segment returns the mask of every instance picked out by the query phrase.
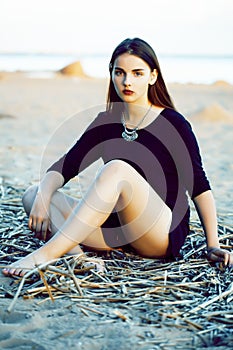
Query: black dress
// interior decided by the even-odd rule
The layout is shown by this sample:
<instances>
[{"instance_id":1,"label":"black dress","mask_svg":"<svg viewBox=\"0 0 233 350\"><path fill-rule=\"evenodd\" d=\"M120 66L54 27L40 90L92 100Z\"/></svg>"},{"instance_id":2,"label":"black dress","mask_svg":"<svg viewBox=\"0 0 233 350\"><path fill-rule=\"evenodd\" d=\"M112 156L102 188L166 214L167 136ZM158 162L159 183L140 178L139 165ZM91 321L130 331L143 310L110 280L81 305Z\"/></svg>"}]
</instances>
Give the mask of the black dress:
<instances>
[{"instance_id":1,"label":"black dress","mask_svg":"<svg viewBox=\"0 0 233 350\"><path fill-rule=\"evenodd\" d=\"M143 129L138 130L138 138L132 142L125 141L121 136L123 129L120 116L109 112L100 113L70 150L49 168L48 171L57 171L62 174L66 183L96 160L101 157L105 163L114 159L121 159L128 163L143 176L172 211L172 222L169 234L169 243L168 256L177 256L189 231L189 223L190 211L188 201L187 192L192 199L211 188L204 171L197 141L190 124L181 114L174 110L165 108L153 122ZM105 238L107 244L111 245L111 237L119 236L120 224L117 213L113 212L105 222L102 227ZM119 246L127 243L122 235L122 241L119 241ZM107 234L108 227L112 228L111 235Z\"/></svg>"}]
</instances>

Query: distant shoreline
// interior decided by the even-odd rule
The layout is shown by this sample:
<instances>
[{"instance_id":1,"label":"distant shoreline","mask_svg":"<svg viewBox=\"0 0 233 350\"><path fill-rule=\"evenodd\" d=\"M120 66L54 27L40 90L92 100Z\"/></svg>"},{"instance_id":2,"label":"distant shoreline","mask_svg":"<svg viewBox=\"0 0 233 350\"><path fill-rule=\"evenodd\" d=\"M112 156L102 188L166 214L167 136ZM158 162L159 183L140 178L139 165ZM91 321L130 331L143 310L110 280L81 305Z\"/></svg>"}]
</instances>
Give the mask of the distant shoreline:
<instances>
[{"instance_id":1,"label":"distant shoreline","mask_svg":"<svg viewBox=\"0 0 233 350\"><path fill-rule=\"evenodd\" d=\"M170 54L159 54L158 56L164 77L168 81L186 82L189 81L200 83L205 82L211 83L217 80L226 80L233 84L233 55L213 55ZM108 77L108 66L110 58L108 54L86 54L40 53L27 52L13 53L14 52L7 53L0 53L0 71L10 72L23 71L57 71L70 64L76 61L80 61L87 75L101 77Z\"/></svg>"},{"instance_id":2,"label":"distant shoreline","mask_svg":"<svg viewBox=\"0 0 233 350\"><path fill-rule=\"evenodd\" d=\"M88 77L76 76L72 76L64 75L59 72L55 71L26 71L20 70L11 72L5 71L0 71L0 80L20 78L44 80L48 79L49 80L59 79L84 80L100 80L107 81L110 77L87 76ZM204 86L214 86L222 88L228 88L233 89L233 84L232 84L226 80L215 80L217 81L202 83L189 81L185 82L173 81L166 82L168 86L176 85L185 86L185 85L190 86L199 86L203 85Z\"/></svg>"},{"instance_id":3,"label":"distant shoreline","mask_svg":"<svg viewBox=\"0 0 233 350\"><path fill-rule=\"evenodd\" d=\"M0 71L5 72L20 72L34 74L39 76L39 73L44 76L57 72L66 66L74 62L80 61L84 71L87 76L95 78L106 78L109 76L108 67L110 57L106 54L87 55L81 54L29 53L31 52L9 53L0 53ZM167 54L158 55L164 78L167 83L177 82L178 83L211 84L217 81L225 81L233 85L233 55L213 55Z\"/></svg>"}]
</instances>

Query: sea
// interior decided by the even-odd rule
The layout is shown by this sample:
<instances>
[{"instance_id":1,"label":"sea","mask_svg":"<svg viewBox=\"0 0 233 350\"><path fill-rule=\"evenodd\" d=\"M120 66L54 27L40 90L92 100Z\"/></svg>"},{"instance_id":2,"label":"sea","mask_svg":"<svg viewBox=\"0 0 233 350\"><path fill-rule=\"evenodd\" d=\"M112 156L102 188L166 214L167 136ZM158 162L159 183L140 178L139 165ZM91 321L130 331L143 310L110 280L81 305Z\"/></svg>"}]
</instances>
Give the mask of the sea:
<instances>
[{"instance_id":1,"label":"sea","mask_svg":"<svg viewBox=\"0 0 233 350\"><path fill-rule=\"evenodd\" d=\"M45 78L53 77L54 73L69 64L76 61L80 61L85 73L90 76L98 78L104 78L108 77L108 65L110 57L104 54L91 54L87 55L67 54L30 53L0 53L0 71L11 72L23 71L32 77ZM233 85L233 55L220 56L212 55L174 55L162 54L158 56L165 81L169 83L178 83L211 84L217 81L222 80L227 82Z\"/></svg>"}]
</instances>

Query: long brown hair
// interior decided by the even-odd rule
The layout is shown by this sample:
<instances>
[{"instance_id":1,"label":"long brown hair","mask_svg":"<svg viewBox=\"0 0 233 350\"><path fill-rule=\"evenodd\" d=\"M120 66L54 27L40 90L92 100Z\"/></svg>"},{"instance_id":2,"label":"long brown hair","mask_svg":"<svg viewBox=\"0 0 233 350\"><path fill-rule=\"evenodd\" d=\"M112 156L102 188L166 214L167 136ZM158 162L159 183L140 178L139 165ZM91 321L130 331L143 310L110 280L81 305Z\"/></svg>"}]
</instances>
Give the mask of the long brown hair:
<instances>
[{"instance_id":1,"label":"long brown hair","mask_svg":"<svg viewBox=\"0 0 233 350\"><path fill-rule=\"evenodd\" d=\"M154 51L150 45L146 42L139 38L128 39L121 42L115 49L113 53L109 64L110 80L107 98L107 111L113 110L114 102L122 102L115 89L112 79L112 72L115 60L119 56L125 53L128 53L136 56L144 60L148 64L152 71L156 68L158 75L155 84L149 85L148 92L148 98L151 103L158 106L166 108L170 108L175 109L174 105L170 96L163 78L158 60L156 55Z\"/></svg>"}]
</instances>

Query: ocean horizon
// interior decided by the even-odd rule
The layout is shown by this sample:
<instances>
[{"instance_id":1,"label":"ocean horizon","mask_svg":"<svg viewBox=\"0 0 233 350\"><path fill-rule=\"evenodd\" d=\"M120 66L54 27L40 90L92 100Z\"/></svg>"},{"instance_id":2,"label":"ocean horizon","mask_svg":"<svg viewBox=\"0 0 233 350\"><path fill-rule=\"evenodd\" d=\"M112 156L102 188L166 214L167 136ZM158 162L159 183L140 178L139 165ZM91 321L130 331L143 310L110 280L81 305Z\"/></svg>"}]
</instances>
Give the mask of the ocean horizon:
<instances>
[{"instance_id":1,"label":"ocean horizon","mask_svg":"<svg viewBox=\"0 0 233 350\"><path fill-rule=\"evenodd\" d=\"M110 59L109 55L103 54L82 55L72 54L30 53L0 53L0 71L5 72L15 72L19 71L33 74L39 77L49 77L67 65L76 61L80 61L85 73L89 76L99 78L105 78L109 76L108 69L108 64ZM165 81L169 83L196 83L211 84L217 81L222 80L227 82L233 85L233 55L220 56L216 55L190 55L162 54L158 56Z\"/></svg>"}]
</instances>

